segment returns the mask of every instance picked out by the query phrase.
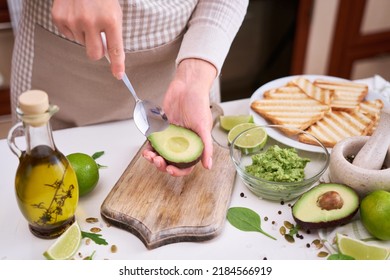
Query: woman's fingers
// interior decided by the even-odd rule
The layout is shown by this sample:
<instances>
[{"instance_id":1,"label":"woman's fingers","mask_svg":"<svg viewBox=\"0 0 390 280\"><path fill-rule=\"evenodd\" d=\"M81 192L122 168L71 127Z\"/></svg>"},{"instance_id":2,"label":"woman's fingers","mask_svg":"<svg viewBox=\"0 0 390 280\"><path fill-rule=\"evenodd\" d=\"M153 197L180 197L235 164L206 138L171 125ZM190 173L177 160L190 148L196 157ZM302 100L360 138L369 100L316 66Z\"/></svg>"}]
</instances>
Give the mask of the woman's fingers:
<instances>
[{"instance_id":1,"label":"woman's fingers","mask_svg":"<svg viewBox=\"0 0 390 280\"><path fill-rule=\"evenodd\" d=\"M142 156L157 168L159 171L168 173L172 176L177 177L185 176L190 174L194 168L194 166L188 168L182 169L180 169L172 165L167 165L166 161L160 156L159 156L154 152L150 149L152 149L150 145L148 144L144 150L142 152Z\"/></svg>"},{"instance_id":2,"label":"woman's fingers","mask_svg":"<svg viewBox=\"0 0 390 280\"><path fill-rule=\"evenodd\" d=\"M97 0L93 1L85 0L54 0L52 8L52 18L54 23L60 32L69 39L77 42L85 46L87 55L90 59L95 60L101 59L104 55L104 50L101 38L101 32L106 33L108 52L111 62L111 69L112 73L116 78L121 79L123 75L125 66L124 65L125 58L122 34L122 10L117 0Z\"/></svg>"},{"instance_id":3,"label":"woman's fingers","mask_svg":"<svg viewBox=\"0 0 390 280\"><path fill-rule=\"evenodd\" d=\"M124 75L125 65L124 67L125 55L123 45L122 30L122 26L118 27L117 25L109 26L105 29L107 41L107 49L111 62L111 70L114 76L118 79L122 79L123 73Z\"/></svg>"}]
</instances>

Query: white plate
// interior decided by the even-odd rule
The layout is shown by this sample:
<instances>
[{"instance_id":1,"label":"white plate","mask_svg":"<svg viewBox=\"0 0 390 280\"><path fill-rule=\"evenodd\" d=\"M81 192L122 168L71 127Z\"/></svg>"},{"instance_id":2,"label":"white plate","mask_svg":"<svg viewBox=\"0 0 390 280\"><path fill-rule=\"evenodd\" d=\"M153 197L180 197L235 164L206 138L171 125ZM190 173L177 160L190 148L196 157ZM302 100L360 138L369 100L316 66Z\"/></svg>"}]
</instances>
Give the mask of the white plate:
<instances>
[{"instance_id":1,"label":"white plate","mask_svg":"<svg viewBox=\"0 0 390 280\"><path fill-rule=\"evenodd\" d=\"M273 88L281 87L289 82L295 78L300 77L304 77L312 82L317 79L333 80L337 80L341 81L346 79L331 76L317 75L298 75L294 76L290 76L277 79L269 82L265 84L256 90L250 98L249 109L254 118L254 122L259 125L263 125L272 124L250 108L250 105L253 101L264 98L263 97L264 92ZM269 136L281 142L282 143L298 149L316 152L320 152L321 148L313 145L307 144L300 142L297 138L293 136L289 137L276 129L271 129L267 132ZM381 99L384 103L386 108L389 104L378 94L369 90L365 100ZM329 147L328 149L329 153L331 150Z\"/></svg>"}]
</instances>

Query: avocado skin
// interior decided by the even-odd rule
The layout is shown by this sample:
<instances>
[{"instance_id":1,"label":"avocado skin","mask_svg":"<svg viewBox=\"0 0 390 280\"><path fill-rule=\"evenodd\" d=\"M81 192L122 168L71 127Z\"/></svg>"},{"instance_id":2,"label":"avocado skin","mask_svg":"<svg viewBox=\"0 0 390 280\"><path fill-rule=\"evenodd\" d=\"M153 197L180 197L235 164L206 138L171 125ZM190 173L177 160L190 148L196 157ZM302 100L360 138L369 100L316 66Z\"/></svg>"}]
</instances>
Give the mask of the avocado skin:
<instances>
[{"instance_id":1,"label":"avocado skin","mask_svg":"<svg viewBox=\"0 0 390 280\"><path fill-rule=\"evenodd\" d=\"M198 163L201 159L201 156L196 159L196 160L189 162L173 162L165 159L168 165L172 165L180 169L183 169L191 167Z\"/></svg>"},{"instance_id":2,"label":"avocado skin","mask_svg":"<svg viewBox=\"0 0 390 280\"><path fill-rule=\"evenodd\" d=\"M358 211L357 207L356 211L345 217L340 219L326 222L317 222L317 223L301 221L293 215L294 220L300 227L301 228L305 230L310 229L314 230L316 229L320 229L345 225L346 224L351 221Z\"/></svg>"},{"instance_id":3,"label":"avocado skin","mask_svg":"<svg viewBox=\"0 0 390 280\"><path fill-rule=\"evenodd\" d=\"M183 169L191 167L196 164L201 160L201 156L200 156L196 159L190 162L176 162L170 161L165 158L161 155L154 149L154 152L158 155L164 158L164 159L168 165L171 165L176 167L180 169ZM151 145L150 141L149 142Z\"/></svg>"},{"instance_id":4,"label":"avocado skin","mask_svg":"<svg viewBox=\"0 0 390 280\"><path fill-rule=\"evenodd\" d=\"M298 199L292 207L292 215L294 220L302 229L306 230L310 229L314 230L318 229L334 227L344 225L351 221L354 216L355 216L359 209L359 197L356 191L350 187L345 185L338 184L332 183L324 183L316 186L311 189L302 195ZM350 193L354 195L358 202L350 213L337 219L326 221L314 222L304 221L295 216L295 210L299 201L302 197L302 196L307 195L313 192L317 189L326 186L332 187L332 190L336 191L340 188L349 189ZM319 206L314 205L315 208Z\"/></svg>"}]
</instances>

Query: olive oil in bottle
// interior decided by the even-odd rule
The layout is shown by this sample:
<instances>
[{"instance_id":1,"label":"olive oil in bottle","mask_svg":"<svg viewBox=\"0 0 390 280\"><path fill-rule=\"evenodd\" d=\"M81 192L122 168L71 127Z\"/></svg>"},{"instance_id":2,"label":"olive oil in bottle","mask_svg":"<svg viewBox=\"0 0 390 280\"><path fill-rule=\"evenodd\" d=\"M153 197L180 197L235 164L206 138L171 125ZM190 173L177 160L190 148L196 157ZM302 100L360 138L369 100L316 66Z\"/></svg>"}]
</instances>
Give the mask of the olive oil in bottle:
<instances>
[{"instance_id":1,"label":"olive oil in bottle","mask_svg":"<svg viewBox=\"0 0 390 280\"><path fill-rule=\"evenodd\" d=\"M20 96L19 101L18 116L23 121L12 128L8 137L8 142L11 149L19 158L19 165L16 172L15 181L15 188L16 196L19 208L29 224L30 231L36 236L43 238L53 238L57 237L65 231L75 220L75 213L78 202L78 186L76 174L67 159L56 147L53 140L49 119L59 109L55 106L49 106L46 93L41 91L28 91ZM17 131L24 133L26 140L26 150L22 151L15 145L15 136Z\"/></svg>"}]
</instances>

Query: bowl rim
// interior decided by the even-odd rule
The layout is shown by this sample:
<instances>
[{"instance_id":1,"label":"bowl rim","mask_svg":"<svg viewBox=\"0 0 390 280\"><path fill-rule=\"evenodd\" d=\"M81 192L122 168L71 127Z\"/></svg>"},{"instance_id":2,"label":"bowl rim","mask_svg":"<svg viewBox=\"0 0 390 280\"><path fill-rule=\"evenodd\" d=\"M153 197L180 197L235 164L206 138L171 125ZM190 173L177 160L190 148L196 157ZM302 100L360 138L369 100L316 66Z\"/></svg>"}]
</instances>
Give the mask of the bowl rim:
<instances>
[{"instance_id":1,"label":"bowl rim","mask_svg":"<svg viewBox=\"0 0 390 280\"><path fill-rule=\"evenodd\" d=\"M348 169L354 174L358 174L359 175L364 174L364 175L368 174L371 176L384 176L390 171L390 167L385 169L374 170L366 169L356 165L354 165L348 161L345 157L344 152L347 147L361 142L362 146L360 149L364 146L370 137L365 135L366 136L359 135L361 136L353 136L342 140L336 144L332 150L333 155L330 159L330 165L335 165L335 161L337 161L337 165L343 167L343 170ZM386 156L390 156L390 145Z\"/></svg>"},{"instance_id":2,"label":"bowl rim","mask_svg":"<svg viewBox=\"0 0 390 280\"><path fill-rule=\"evenodd\" d=\"M234 164L237 169L244 175L249 177L250 179L257 180L264 183L271 184L282 184L286 186L296 186L301 184L305 184L305 182L309 182L325 173L325 172L329 166L330 162L330 154L328 150L322 142L316 137L310 133L292 126L285 125L269 124L262 125L256 124L256 126L250 128L245 130L240 133L235 137L230 145L229 150L230 157ZM279 128L281 127L288 128L296 130L299 133L303 133L308 135L316 140L320 145L323 150L323 154L325 154L326 160L322 168L318 173L313 176L304 179L300 181L290 182L283 182L271 181L260 178L252 175L243 170L240 166L235 159L233 155L235 148L235 143L238 138L245 133L250 130L261 128ZM278 139L271 138L279 142ZM267 132L267 137L271 137L268 134ZM299 150L299 149L293 147L294 149Z\"/></svg>"}]
</instances>

